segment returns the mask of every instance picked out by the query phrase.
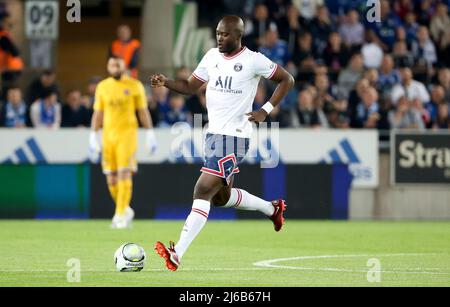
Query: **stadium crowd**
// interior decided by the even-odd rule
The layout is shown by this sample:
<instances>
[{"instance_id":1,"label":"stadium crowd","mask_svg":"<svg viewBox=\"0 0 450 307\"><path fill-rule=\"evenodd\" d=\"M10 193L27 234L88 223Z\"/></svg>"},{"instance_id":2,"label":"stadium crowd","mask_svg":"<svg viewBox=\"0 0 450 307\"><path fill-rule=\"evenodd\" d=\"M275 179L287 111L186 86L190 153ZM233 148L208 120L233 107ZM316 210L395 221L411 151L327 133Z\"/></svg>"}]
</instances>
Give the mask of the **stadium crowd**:
<instances>
[{"instance_id":1,"label":"stadium crowd","mask_svg":"<svg viewBox=\"0 0 450 307\"><path fill-rule=\"evenodd\" d=\"M211 27L214 34L217 21L223 14L236 14L244 17L246 25L244 43L249 49L261 52L273 61L287 69L296 78L296 87L267 118L268 123L279 122L280 127L367 128L384 130L395 129L450 129L450 33L449 0L413 0L379 1L381 22L369 22L366 17L368 10L366 0L250 0L240 1L222 0L218 1L198 1L199 25ZM3 100L0 106L0 127L66 127L89 126L96 85L101 79L95 76L89 81L85 90L71 89L65 96L61 97L56 74L51 70L46 70L23 91L12 83L2 91ZM193 124L193 114L201 114L203 125L207 123L205 88L201 89L197 95L187 97L169 92L165 87L148 91L149 108L155 126L164 127L180 121ZM253 109L259 109L268 99L274 88L272 82L260 81ZM188 78L192 71L184 66L176 70L176 78ZM0 50L14 46L7 36L0 36ZM131 32L121 39L119 27L119 39L131 41ZM130 57L134 63L139 53L135 52ZM4 24L0 23L0 34Z\"/></svg>"}]
</instances>

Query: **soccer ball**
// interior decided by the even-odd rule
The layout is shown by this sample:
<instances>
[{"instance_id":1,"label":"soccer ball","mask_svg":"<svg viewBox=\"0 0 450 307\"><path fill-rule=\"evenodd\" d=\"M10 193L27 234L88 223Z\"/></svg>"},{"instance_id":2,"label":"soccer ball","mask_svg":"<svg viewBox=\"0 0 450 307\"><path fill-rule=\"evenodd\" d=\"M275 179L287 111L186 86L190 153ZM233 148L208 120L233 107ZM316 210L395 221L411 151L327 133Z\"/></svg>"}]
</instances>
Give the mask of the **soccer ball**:
<instances>
[{"instance_id":1,"label":"soccer ball","mask_svg":"<svg viewBox=\"0 0 450 307\"><path fill-rule=\"evenodd\" d=\"M114 258L115 264L117 271L124 272L136 272L140 271L144 268L146 257L145 251L140 245L133 243L127 243L120 246L114 254Z\"/></svg>"}]
</instances>

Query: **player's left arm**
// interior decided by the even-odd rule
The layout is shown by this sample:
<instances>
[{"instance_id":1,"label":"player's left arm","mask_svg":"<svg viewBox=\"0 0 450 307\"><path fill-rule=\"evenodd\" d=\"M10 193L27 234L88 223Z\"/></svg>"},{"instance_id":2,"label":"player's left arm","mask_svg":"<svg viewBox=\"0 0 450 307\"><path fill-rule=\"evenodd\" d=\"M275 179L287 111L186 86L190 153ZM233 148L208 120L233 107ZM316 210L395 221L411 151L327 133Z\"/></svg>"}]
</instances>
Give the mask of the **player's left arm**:
<instances>
[{"instance_id":1,"label":"player's left arm","mask_svg":"<svg viewBox=\"0 0 450 307\"><path fill-rule=\"evenodd\" d=\"M137 110L137 115L141 124L146 130L146 145L151 154L155 152L157 147L157 143L156 138L154 133L153 124L150 114L148 110L146 96L145 91L143 86L140 82L138 85L138 93L136 99L135 106L136 112Z\"/></svg>"},{"instance_id":2,"label":"player's left arm","mask_svg":"<svg viewBox=\"0 0 450 307\"><path fill-rule=\"evenodd\" d=\"M140 122L143 128L148 129L152 129L153 127L153 125L150 114L147 108L142 108L137 110L137 114Z\"/></svg>"},{"instance_id":3,"label":"player's left arm","mask_svg":"<svg viewBox=\"0 0 450 307\"><path fill-rule=\"evenodd\" d=\"M155 134L154 132L152 120L149 112L147 108L141 108L137 110L137 114L140 122L142 126L146 129L146 146L148 151L152 154L156 151L157 147L157 143Z\"/></svg>"},{"instance_id":4,"label":"player's left arm","mask_svg":"<svg viewBox=\"0 0 450 307\"><path fill-rule=\"evenodd\" d=\"M256 122L263 122L266 118L268 114L272 111L274 107L278 106L281 101L288 93L295 83L293 76L289 73L282 67L278 65L274 74L270 79L278 84L276 88L268 102L260 109L256 111L245 114L249 116L248 120Z\"/></svg>"}]
</instances>

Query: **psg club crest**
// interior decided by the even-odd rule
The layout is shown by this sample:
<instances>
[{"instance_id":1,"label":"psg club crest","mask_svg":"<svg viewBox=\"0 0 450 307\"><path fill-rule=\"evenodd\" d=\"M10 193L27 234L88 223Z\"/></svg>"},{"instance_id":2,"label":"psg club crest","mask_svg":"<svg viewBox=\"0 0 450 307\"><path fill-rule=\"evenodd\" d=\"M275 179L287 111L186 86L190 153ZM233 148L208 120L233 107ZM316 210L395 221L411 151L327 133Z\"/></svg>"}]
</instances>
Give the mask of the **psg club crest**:
<instances>
[{"instance_id":1,"label":"psg club crest","mask_svg":"<svg viewBox=\"0 0 450 307\"><path fill-rule=\"evenodd\" d=\"M234 67L234 69L236 72L240 72L242 69L242 64L240 63L236 63Z\"/></svg>"}]
</instances>

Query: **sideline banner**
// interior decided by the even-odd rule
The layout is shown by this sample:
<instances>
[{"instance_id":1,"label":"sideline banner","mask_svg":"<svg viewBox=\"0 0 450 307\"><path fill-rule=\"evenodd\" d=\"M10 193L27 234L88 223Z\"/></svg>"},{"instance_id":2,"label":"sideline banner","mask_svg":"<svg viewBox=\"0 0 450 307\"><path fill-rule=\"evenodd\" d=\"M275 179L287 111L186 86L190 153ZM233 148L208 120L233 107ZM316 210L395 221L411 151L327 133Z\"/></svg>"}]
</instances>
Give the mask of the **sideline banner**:
<instances>
[{"instance_id":1,"label":"sideline banner","mask_svg":"<svg viewBox=\"0 0 450 307\"><path fill-rule=\"evenodd\" d=\"M255 129L245 161L250 164L260 164L262 168L275 168L279 163L290 164L316 164L320 163L335 164L348 164L350 171L354 177L353 187L373 188L378 186L378 132L374 130L343 130ZM64 129L56 130L28 129L22 130L0 129L0 164L75 164L89 162L88 147L89 129ZM138 163L150 164L169 163L203 163L203 149L204 131L175 125L171 128L154 130L158 143L158 149L154 155L150 155L145 149L145 131L139 131L139 146L137 154Z\"/></svg>"},{"instance_id":2,"label":"sideline banner","mask_svg":"<svg viewBox=\"0 0 450 307\"><path fill-rule=\"evenodd\" d=\"M391 184L405 184L410 183L423 184L450 184L450 135L449 131L420 133L418 132L400 132L396 131L391 133Z\"/></svg>"}]
</instances>

